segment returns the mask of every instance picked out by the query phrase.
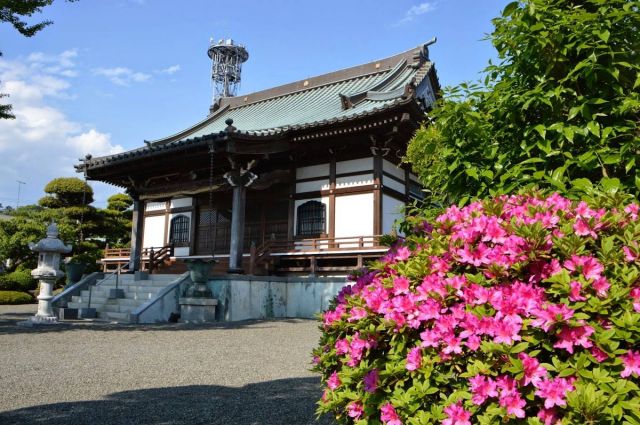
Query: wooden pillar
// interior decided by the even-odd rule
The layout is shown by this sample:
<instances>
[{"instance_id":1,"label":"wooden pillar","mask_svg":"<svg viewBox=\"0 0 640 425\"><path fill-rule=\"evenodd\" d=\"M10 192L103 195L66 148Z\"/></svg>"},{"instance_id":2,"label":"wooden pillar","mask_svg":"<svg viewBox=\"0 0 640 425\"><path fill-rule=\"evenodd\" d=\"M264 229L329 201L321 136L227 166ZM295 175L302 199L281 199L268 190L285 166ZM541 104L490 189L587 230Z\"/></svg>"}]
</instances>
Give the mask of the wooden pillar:
<instances>
[{"instance_id":1,"label":"wooden pillar","mask_svg":"<svg viewBox=\"0 0 640 425\"><path fill-rule=\"evenodd\" d=\"M296 184L296 168L293 164L290 169L290 174L292 177L292 182L290 190L289 199L288 225L287 240L290 241L294 240L295 228L296 225L295 220L295 206Z\"/></svg>"},{"instance_id":2,"label":"wooden pillar","mask_svg":"<svg viewBox=\"0 0 640 425\"><path fill-rule=\"evenodd\" d=\"M131 271L141 271L141 258L143 238L144 212L144 202L137 197L133 197L132 231L129 269Z\"/></svg>"},{"instance_id":3,"label":"wooden pillar","mask_svg":"<svg viewBox=\"0 0 640 425\"><path fill-rule=\"evenodd\" d=\"M374 171L373 208L374 206L373 215L373 231L374 235L378 235L382 234L382 170L382 157L376 154L374 157Z\"/></svg>"},{"instance_id":4,"label":"wooden pillar","mask_svg":"<svg viewBox=\"0 0 640 425\"><path fill-rule=\"evenodd\" d=\"M233 187L232 213L230 249L229 260L229 266L228 273L239 274L243 273L242 265L243 245L244 239L245 221L246 187L240 182Z\"/></svg>"},{"instance_id":5,"label":"wooden pillar","mask_svg":"<svg viewBox=\"0 0 640 425\"><path fill-rule=\"evenodd\" d=\"M328 232L328 236L331 240L335 238L336 210L336 197L335 193L336 185L336 159L332 155L330 165L330 192L329 197ZM332 244L330 244L329 248L333 248Z\"/></svg>"}]
</instances>

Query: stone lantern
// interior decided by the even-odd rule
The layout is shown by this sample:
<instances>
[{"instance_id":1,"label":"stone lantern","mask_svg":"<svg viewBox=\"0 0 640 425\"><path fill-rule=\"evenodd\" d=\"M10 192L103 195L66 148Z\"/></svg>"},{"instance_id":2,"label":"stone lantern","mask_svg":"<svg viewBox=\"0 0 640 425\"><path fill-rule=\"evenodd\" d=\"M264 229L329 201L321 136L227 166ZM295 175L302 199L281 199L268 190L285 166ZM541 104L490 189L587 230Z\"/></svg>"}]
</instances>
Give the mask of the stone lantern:
<instances>
[{"instance_id":1,"label":"stone lantern","mask_svg":"<svg viewBox=\"0 0 640 425\"><path fill-rule=\"evenodd\" d=\"M39 302L37 314L29 320L34 323L56 323L57 319L53 312L51 301L53 297L52 290L57 279L65 275L59 268L61 255L71 252L71 247L64 244L58 237L59 233L54 221L47 227L47 237L34 244L30 243L29 248L33 251L38 253L38 267L30 272L34 278L39 280L40 286L40 292L38 298Z\"/></svg>"}]
</instances>

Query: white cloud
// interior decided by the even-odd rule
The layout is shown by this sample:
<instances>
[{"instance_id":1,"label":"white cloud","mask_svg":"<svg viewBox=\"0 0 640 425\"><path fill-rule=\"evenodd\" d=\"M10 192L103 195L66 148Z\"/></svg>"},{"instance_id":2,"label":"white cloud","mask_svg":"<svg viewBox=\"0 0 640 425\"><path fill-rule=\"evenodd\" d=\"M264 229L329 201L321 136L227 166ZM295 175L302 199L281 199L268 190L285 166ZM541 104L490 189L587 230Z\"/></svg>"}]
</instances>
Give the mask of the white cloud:
<instances>
[{"instance_id":1,"label":"white cloud","mask_svg":"<svg viewBox=\"0 0 640 425\"><path fill-rule=\"evenodd\" d=\"M141 72L137 72L125 67L114 67L112 68L98 68L93 70L94 74L106 77L110 81L114 84L122 86L128 86L132 83L147 82L152 76Z\"/></svg>"},{"instance_id":2,"label":"white cloud","mask_svg":"<svg viewBox=\"0 0 640 425\"><path fill-rule=\"evenodd\" d=\"M431 12L436 8L436 2L425 2L420 4L412 6L405 14L404 18L397 22L398 25L412 21L417 17L424 14Z\"/></svg>"},{"instance_id":3,"label":"white cloud","mask_svg":"<svg viewBox=\"0 0 640 425\"><path fill-rule=\"evenodd\" d=\"M172 75L181 70L181 66L178 64L165 68L158 71L160 73L171 75Z\"/></svg>"},{"instance_id":4,"label":"white cloud","mask_svg":"<svg viewBox=\"0 0 640 425\"><path fill-rule=\"evenodd\" d=\"M27 57L26 61L31 69L35 72L40 72L48 74L69 77L73 77L77 76L77 72L73 69L76 65L74 60L78 55L77 49L70 49L56 55L46 54L42 52L36 52L32 53Z\"/></svg>"},{"instance_id":5,"label":"white cloud","mask_svg":"<svg viewBox=\"0 0 640 425\"><path fill-rule=\"evenodd\" d=\"M112 143L110 135L90 125L75 121L61 110L53 106L51 100L73 98L72 85L67 78L76 73L74 60L77 56L76 50L70 50L57 55L49 55L39 52L31 54L27 58L9 61L0 57L0 93L7 93L11 96L5 100L13 105L13 112L16 118L12 120L0 120L0 201L5 205L15 205L17 193L16 179L28 183L22 187L21 204L34 203L43 195L43 188L47 182L56 177L77 175L73 166L88 153L97 156L116 153L124 150L122 146ZM95 199L100 202L118 189L99 184Z\"/></svg>"}]
</instances>

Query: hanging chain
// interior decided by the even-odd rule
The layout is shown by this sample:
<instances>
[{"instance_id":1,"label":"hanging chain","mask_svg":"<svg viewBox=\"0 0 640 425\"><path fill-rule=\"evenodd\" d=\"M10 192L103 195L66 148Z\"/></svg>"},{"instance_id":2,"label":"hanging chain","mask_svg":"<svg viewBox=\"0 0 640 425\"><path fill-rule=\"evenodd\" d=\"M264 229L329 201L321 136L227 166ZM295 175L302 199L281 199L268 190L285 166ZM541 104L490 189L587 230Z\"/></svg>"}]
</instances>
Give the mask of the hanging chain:
<instances>
[{"instance_id":1,"label":"hanging chain","mask_svg":"<svg viewBox=\"0 0 640 425\"><path fill-rule=\"evenodd\" d=\"M214 162L214 149L212 144L210 144L209 147L210 164L209 173L209 192L208 196L209 218L209 224L208 239L211 246L211 251L212 259L215 255L215 239L213 236L213 181L214 174L213 172Z\"/></svg>"}]
</instances>

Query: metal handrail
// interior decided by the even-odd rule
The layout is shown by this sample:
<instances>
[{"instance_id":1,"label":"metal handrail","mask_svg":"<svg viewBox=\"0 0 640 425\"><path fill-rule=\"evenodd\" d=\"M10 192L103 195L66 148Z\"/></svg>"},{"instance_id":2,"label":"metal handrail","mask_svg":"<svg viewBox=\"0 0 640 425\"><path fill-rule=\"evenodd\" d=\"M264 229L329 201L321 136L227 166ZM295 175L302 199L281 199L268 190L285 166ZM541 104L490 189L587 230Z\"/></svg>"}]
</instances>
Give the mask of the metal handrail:
<instances>
[{"instance_id":1,"label":"metal handrail","mask_svg":"<svg viewBox=\"0 0 640 425\"><path fill-rule=\"evenodd\" d=\"M116 292L119 288L119 279L121 271L123 265L118 263L117 269L114 271L108 274L99 282L94 285L89 285L89 296L87 308L91 308L92 291L92 287L97 287L101 285L109 279L113 275L115 275L116 285ZM130 265L130 261L123 264L128 267Z\"/></svg>"}]
</instances>

